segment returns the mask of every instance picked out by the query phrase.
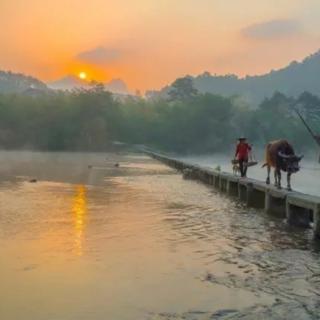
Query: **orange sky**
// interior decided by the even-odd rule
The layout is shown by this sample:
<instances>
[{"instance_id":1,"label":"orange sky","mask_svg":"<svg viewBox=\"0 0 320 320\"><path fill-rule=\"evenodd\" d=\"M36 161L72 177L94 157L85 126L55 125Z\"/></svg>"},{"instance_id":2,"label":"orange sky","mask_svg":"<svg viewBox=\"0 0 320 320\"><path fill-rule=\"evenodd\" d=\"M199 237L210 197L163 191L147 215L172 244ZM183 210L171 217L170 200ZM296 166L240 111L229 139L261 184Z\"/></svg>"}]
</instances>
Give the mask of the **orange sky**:
<instances>
[{"instance_id":1,"label":"orange sky","mask_svg":"<svg viewBox=\"0 0 320 320\"><path fill-rule=\"evenodd\" d=\"M87 72L90 77L100 81L108 81L114 78L120 78L127 82L129 88L142 90L161 87L186 74L197 74L207 71L220 74L235 73L240 75L262 73L285 65L294 59L298 60L318 49L320 45L320 18L320 0L124 0L0 0L0 69L30 74L46 81L52 81L69 74L77 74L81 71Z\"/></svg>"}]
</instances>

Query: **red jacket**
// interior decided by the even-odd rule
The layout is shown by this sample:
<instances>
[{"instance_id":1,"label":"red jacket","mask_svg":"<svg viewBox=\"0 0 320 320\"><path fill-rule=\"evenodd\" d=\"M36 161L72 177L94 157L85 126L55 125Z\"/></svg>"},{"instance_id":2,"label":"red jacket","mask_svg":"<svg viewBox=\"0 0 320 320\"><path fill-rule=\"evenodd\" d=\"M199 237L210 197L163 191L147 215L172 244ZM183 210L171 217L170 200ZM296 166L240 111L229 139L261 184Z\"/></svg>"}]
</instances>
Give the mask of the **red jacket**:
<instances>
[{"instance_id":1,"label":"red jacket","mask_svg":"<svg viewBox=\"0 0 320 320\"><path fill-rule=\"evenodd\" d=\"M235 157L239 159L237 160L248 160L249 153L251 150L251 146L247 143L238 143L236 150L236 152Z\"/></svg>"}]
</instances>

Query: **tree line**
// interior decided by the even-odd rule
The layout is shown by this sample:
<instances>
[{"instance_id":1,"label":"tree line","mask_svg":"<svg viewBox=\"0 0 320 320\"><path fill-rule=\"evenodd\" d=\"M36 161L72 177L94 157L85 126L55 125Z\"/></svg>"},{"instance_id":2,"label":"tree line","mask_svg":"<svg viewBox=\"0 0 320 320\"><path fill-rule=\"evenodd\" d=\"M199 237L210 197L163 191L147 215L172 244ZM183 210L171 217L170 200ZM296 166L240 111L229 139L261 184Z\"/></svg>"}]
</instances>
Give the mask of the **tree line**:
<instances>
[{"instance_id":1,"label":"tree line","mask_svg":"<svg viewBox=\"0 0 320 320\"><path fill-rule=\"evenodd\" d=\"M290 140L301 150L316 146L294 111L295 108L299 110L313 129L320 134L320 98L307 92L296 98L288 97L278 92L263 101L258 108L253 108L243 103L237 96L225 97L208 93L203 94L196 91L188 80L178 79L172 87L167 99L145 99L137 97L129 97L119 100L99 85L89 90L79 90L72 92L59 92L47 94L28 95L24 94L0 94L0 149L30 149L56 151L104 151L111 147L115 141L131 144L142 144L163 151L182 153L207 153L224 151L233 147L238 136L246 135L255 145L264 146L268 141L283 138Z\"/></svg>"}]
</instances>

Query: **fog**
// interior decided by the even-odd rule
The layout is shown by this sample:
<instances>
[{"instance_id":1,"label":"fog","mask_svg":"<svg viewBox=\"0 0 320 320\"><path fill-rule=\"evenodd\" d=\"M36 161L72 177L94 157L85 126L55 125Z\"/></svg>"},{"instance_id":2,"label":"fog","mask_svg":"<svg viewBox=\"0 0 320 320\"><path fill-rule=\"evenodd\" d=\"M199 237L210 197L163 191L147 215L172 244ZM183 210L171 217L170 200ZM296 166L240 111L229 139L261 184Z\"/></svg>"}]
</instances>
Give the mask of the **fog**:
<instances>
[{"instance_id":1,"label":"fog","mask_svg":"<svg viewBox=\"0 0 320 320\"><path fill-rule=\"evenodd\" d=\"M73 184L96 185L103 183L104 172L98 169L113 169L116 162L114 158L116 155L109 153L91 153L69 152L47 152L25 151L0 151L0 182L5 185L8 181L17 183L26 182L34 179L38 182L44 181L61 182L65 182Z\"/></svg>"}]
</instances>

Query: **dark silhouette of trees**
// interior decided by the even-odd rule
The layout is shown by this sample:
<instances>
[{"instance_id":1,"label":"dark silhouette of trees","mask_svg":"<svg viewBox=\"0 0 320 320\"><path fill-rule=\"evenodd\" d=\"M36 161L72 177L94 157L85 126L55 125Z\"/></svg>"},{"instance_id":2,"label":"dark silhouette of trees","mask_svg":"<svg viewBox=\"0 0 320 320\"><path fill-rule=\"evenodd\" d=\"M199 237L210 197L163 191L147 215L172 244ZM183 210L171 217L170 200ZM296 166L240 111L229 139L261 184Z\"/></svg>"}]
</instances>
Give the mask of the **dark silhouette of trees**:
<instances>
[{"instance_id":1,"label":"dark silhouette of trees","mask_svg":"<svg viewBox=\"0 0 320 320\"><path fill-rule=\"evenodd\" d=\"M263 147L270 140L285 138L293 142L299 148L315 148L314 143L293 109L298 106L305 118L310 120L310 124L317 134L320 114L318 97L306 92L297 98L292 98L278 92L270 98L264 100L258 108L254 109L238 101L236 97L229 98L211 94L190 93L190 82L185 80L177 82L175 100L159 99L146 100L142 98L130 97L120 101L98 84L87 90L77 90L73 92L60 92L38 95L14 94L0 94L0 148L9 149L23 148L45 150L107 150L112 147L114 140L130 144L144 144L157 149L185 153L204 153L231 150L238 135L245 135L257 146Z\"/></svg>"},{"instance_id":2,"label":"dark silhouette of trees","mask_svg":"<svg viewBox=\"0 0 320 320\"><path fill-rule=\"evenodd\" d=\"M174 101L177 100L184 101L193 97L197 95L198 91L194 88L193 81L191 77L185 77L183 78L179 78L172 84L170 89L168 93L170 100Z\"/></svg>"}]
</instances>

